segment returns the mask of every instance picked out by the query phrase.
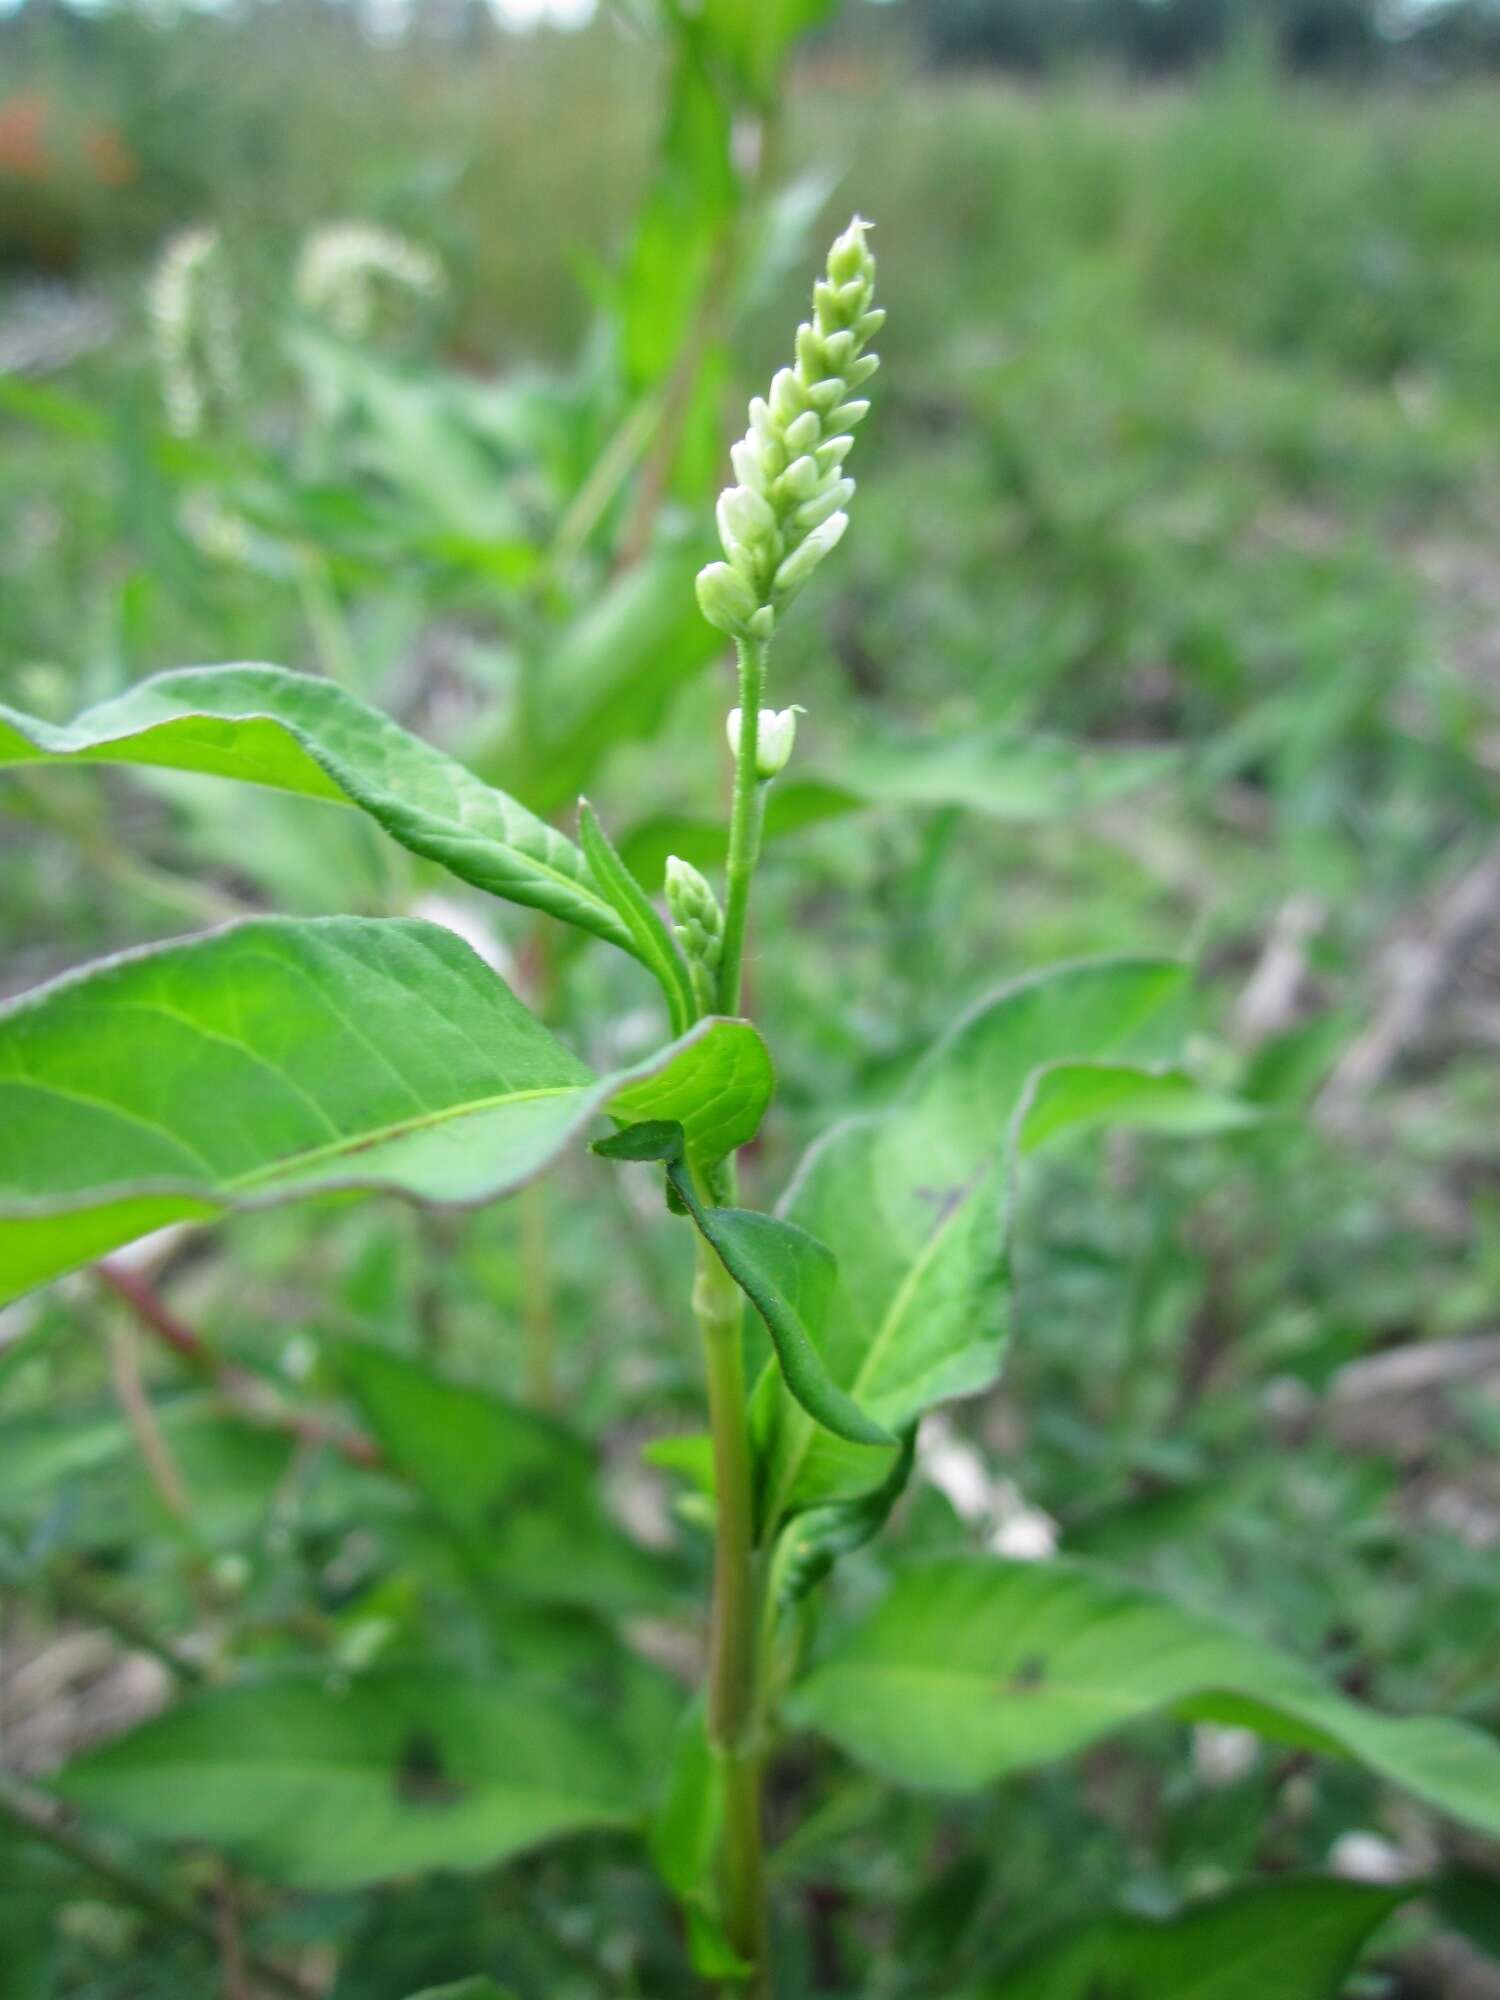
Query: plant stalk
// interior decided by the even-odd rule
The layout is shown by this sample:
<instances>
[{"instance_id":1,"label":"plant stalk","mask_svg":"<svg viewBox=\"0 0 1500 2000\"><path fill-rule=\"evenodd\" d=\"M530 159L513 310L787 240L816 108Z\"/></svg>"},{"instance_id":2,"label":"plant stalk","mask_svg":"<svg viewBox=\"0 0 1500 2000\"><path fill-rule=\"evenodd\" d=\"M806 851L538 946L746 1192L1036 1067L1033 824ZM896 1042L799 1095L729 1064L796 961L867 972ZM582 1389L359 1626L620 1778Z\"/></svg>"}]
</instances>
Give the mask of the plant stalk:
<instances>
[{"instance_id":1,"label":"plant stalk","mask_svg":"<svg viewBox=\"0 0 1500 2000\"><path fill-rule=\"evenodd\" d=\"M727 889L717 1011L726 1016L735 1016L740 1008L744 950L751 886L759 857L766 788L757 774L759 716L765 673L767 642L758 640L740 640L738 645L740 728L726 869Z\"/></svg>"},{"instance_id":2,"label":"plant stalk","mask_svg":"<svg viewBox=\"0 0 1500 2000\"><path fill-rule=\"evenodd\" d=\"M716 1484L717 1520L708 1699L708 1737L723 1774L725 1802L725 1839L722 1861L725 1922L731 1944L756 1971L737 1991L748 2000L763 2000L769 1993L766 1966L768 1928L761 1820L758 1667L758 1581L754 1547L750 1448L742 1350L742 1296L710 1245L698 1238L694 1305L705 1353Z\"/></svg>"}]
</instances>

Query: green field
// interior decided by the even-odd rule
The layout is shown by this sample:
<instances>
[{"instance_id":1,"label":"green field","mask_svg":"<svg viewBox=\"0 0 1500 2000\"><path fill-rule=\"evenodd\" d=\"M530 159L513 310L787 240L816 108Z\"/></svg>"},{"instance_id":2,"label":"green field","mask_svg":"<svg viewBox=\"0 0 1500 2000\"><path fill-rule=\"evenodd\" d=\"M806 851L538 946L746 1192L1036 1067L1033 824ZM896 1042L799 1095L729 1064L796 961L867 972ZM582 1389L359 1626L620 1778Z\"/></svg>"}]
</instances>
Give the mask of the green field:
<instances>
[{"instance_id":1,"label":"green field","mask_svg":"<svg viewBox=\"0 0 1500 2000\"><path fill-rule=\"evenodd\" d=\"M743 1180L764 1208L830 1117L890 1106L935 1036L994 987L1062 959L1146 951L1193 961L1178 1047L1198 1082L1245 1108L1236 1130L1194 1141L1114 1131L1063 1146L1020 1181L1011 1239L1011 1348L1001 1388L938 1419L890 1537L901 1555L1046 1542L1186 1597L1378 1707L1495 1727L1500 1132L1500 792L1500 86L1477 81L1338 89L1280 77L1252 47L1193 82L1147 88L1091 72L1040 83L921 67L895 33L818 39L766 128L768 202L733 296L632 384L625 282L636 212L657 180L667 56L634 30L370 47L326 9L74 34L59 15L0 25L0 337L32 343L0 383L0 701L56 724L164 667L256 660L335 677L569 828L584 786L653 892L669 847L716 866L729 674L690 596L746 399L781 361L826 242L854 209L872 219L886 326L849 533L776 646L772 698L804 705L785 817L762 868L747 977L779 1086ZM585 1625L638 1590L643 1653L681 1675L708 1547L642 1445L698 1426L698 1368L684 1324L689 1252L639 1186L576 1159L509 1205L474 1214L344 1202L242 1215L167 1248L151 1279L218 1356L259 1375L279 1407L370 1417L339 1356L351 1339L560 1414L598 1448L651 1556L563 1605L504 1568L476 1580L444 1542L441 1453L408 1493L255 1424L84 1274L0 1314L1 1762L28 1785L156 1703L118 1670L143 1625L228 1677L299 1663L336 1675L419 1660L613 1683ZM1114 1741L969 1797L897 1796L798 1735L769 1804L786 1994L1083 1996L1088 1984L1010 1984L1009 1955L1086 1915L1160 1916L1236 1881L1323 1869L1351 1828L1383 1839L1419 1885L1348 1979L1337 1966L1316 1994L1423 2000L1500 1991L1495 1842L1394 1789L1383 1766L1310 1757L1295 1729L1217 1767L1214 1733L1158 1713ZM16 995L93 957L248 914L433 914L477 930L530 1003L601 1073L659 1042L639 968L462 887L331 807L177 774L35 768L0 787L0 995ZM253 1944L337 2000L390 2000L485 1969L525 2000L688 1995L669 1907L609 1832L491 1869L294 1893L253 1854L234 1893ZM248 1999L198 1943L2 1819L0 2000ZM243 378L187 436L170 425L147 289L164 241L197 224L218 228ZM292 298L307 233L355 217L399 232L442 262L441 295L383 298L359 339L329 338ZM220 1879L203 1846L161 1848L125 1810L117 1856L211 1915ZM709 357L656 491L651 429L695 338ZM101 1626L115 1635L100 1719L57 1655ZM884 1542L846 1558L839 1601L863 1609L892 1564ZM41 171L17 138L16 102L43 104L56 145ZM175 1469L165 1488L128 1386L139 1368ZM799 773L844 787L854 811L791 792ZM132 163L117 185L97 167L103 129ZM639 601L607 596L639 559Z\"/></svg>"}]
</instances>

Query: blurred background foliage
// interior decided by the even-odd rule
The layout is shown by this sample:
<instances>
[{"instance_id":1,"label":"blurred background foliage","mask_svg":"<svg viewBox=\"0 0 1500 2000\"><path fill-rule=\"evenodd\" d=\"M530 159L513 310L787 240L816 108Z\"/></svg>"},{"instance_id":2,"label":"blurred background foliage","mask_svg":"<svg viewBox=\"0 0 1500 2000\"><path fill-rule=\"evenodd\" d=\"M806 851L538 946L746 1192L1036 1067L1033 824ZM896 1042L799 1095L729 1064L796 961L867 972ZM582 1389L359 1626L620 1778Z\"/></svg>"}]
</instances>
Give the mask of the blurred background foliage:
<instances>
[{"instance_id":1,"label":"blurred background foliage","mask_svg":"<svg viewBox=\"0 0 1500 2000\"><path fill-rule=\"evenodd\" d=\"M1031 1182L1020 1223L1016 1349L1003 1393L933 1429L896 1543L1090 1553L1227 1610L1377 1702L1494 1722L1500 1528L1498 756L1500 456L1500 11L1333 0L788 0L714 41L711 8L611 6L574 31L518 32L464 0L77 13L34 0L0 20L0 698L57 719L169 664L255 658L337 675L555 817L587 786L644 870L672 849L712 863L729 679L689 589L745 396L780 359L820 243L854 206L875 219L889 326L853 530L778 653L775 698L808 707L765 884L752 977L782 1090L750 1177L769 1204L806 1139L840 1111L882 1102L964 1001L1051 959L1124 948L1191 952L1202 966L1195 1061L1268 1114L1255 1132L1195 1147L1091 1141ZM465 1220L350 1207L249 1217L152 1252L142 1303L81 1278L0 1319L0 1752L28 1779L161 1701L163 1634L176 1673L305 1657L330 1669L437 1655L607 1678L595 1619L638 1604L670 1671L691 1656L705 1550L639 1447L696 1421L679 1243L615 1184L578 1166L560 1195ZM1388 1930L1350 1991L1377 1997L1495 1994L1495 1856L1338 1766L1166 1724L976 1803L897 1799L807 1749L775 1800L781 1892L805 1919L787 1950L786 1992L945 1993L1080 1909L1159 1913L1243 1874L1334 1864L1436 1884ZM462 927L594 1062L622 1061L658 1038L636 973L451 889L322 808L174 780L59 772L0 793L0 990L10 994L98 953L254 910L421 910ZM669 1910L607 1839L478 1876L291 1901L199 1859L127 1858L348 2000L390 2000L481 1965L526 1994L682 1993ZM244 1394L345 1427L361 1416L356 1341L490 1393L561 1412L601 1455L614 1516L571 1601L495 1549L456 1557L443 1522L444 1447L417 1443L401 1480L243 1415ZM212 1958L68 1858L25 1840L0 1850L0 1996L214 1993ZM161 257L203 228L233 350L192 423L174 422ZM375 280L368 311L330 320L305 272L320 232L357 220L433 261L441 284ZM857 1596L886 1558L849 1564Z\"/></svg>"}]
</instances>

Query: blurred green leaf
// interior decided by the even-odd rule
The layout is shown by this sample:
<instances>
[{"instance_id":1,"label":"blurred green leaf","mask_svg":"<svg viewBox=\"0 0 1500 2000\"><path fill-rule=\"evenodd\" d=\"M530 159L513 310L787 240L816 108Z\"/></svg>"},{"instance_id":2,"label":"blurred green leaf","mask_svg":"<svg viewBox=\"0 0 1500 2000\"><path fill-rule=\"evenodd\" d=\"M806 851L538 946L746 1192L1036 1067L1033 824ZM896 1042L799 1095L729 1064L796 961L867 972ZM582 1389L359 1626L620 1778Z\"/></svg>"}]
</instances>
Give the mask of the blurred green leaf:
<instances>
[{"instance_id":1,"label":"blurred green leaf","mask_svg":"<svg viewBox=\"0 0 1500 2000\"><path fill-rule=\"evenodd\" d=\"M693 1968L708 1980L734 1980L746 1967L726 1936L718 1880L717 1862L723 1823L722 1769L708 1741L702 1704L694 1704L681 1719L667 1768L663 1790L651 1820L648 1838L652 1862L686 1914Z\"/></svg>"},{"instance_id":2,"label":"blurred green leaf","mask_svg":"<svg viewBox=\"0 0 1500 2000\"><path fill-rule=\"evenodd\" d=\"M551 814L572 806L579 792L588 788L605 757L621 745L654 737L676 695L723 649L723 641L698 610L692 582L705 552L694 547L655 550L612 582L539 653L528 676L523 728L478 751L476 768L531 800L539 812Z\"/></svg>"},{"instance_id":3,"label":"blurred green leaf","mask_svg":"<svg viewBox=\"0 0 1500 2000\"><path fill-rule=\"evenodd\" d=\"M1095 746L1043 735L1018 736L1008 730L983 729L958 737L870 738L813 760L808 768L794 770L770 789L764 835L772 841L856 812L886 809L960 807L1012 825L1071 819L1160 780L1179 764L1179 754L1172 748ZM636 825L621 844L632 867L646 881L659 879L668 854L675 853L703 868L722 862L724 835L718 823L684 814L662 814Z\"/></svg>"},{"instance_id":4,"label":"blurred green leaf","mask_svg":"<svg viewBox=\"0 0 1500 2000\"><path fill-rule=\"evenodd\" d=\"M512 2000L512 1995L486 1978L478 1977L439 1988L428 1988L423 1993L412 1996L412 2000Z\"/></svg>"},{"instance_id":5,"label":"blurred green leaf","mask_svg":"<svg viewBox=\"0 0 1500 2000\"><path fill-rule=\"evenodd\" d=\"M692 321L703 308L727 240L727 228L741 195L731 152L733 103L715 82L695 23L684 23L678 36L666 122L653 181L641 211L624 276L620 302L627 378L635 391L657 388L690 354Z\"/></svg>"},{"instance_id":6,"label":"blurred green leaf","mask_svg":"<svg viewBox=\"0 0 1500 2000\"><path fill-rule=\"evenodd\" d=\"M1240 1887L1195 1905L1164 1921L1118 1914L1071 1927L1067 1937L1026 1956L1020 1963L975 1991L968 2000L1268 2000L1337 2000L1365 1942L1409 1893L1334 1879L1284 1879Z\"/></svg>"},{"instance_id":7,"label":"blurred green leaf","mask_svg":"<svg viewBox=\"0 0 1500 2000\"><path fill-rule=\"evenodd\" d=\"M363 1342L344 1340L336 1350L339 1373L393 1470L414 1486L460 1544L476 1574L538 1601L639 1610L666 1600L662 1563L625 1537L601 1506L596 1456L580 1437L546 1416L517 1406L486 1390L446 1380L424 1364Z\"/></svg>"},{"instance_id":8,"label":"blurred green leaf","mask_svg":"<svg viewBox=\"0 0 1500 2000\"><path fill-rule=\"evenodd\" d=\"M940 1561L903 1571L873 1613L839 1639L792 1698L792 1714L899 1783L963 1792L1074 1754L1131 1723L1161 1712L1243 1727L1307 1750L1350 1758L1448 1816L1491 1836L1500 1830L1500 1744L1477 1729L1445 1718L1395 1719L1356 1704L1295 1657L1112 1574L1069 1562L1023 1563L978 1556Z\"/></svg>"},{"instance_id":9,"label":"blurred green leaf","mask_svg":"<svg viewBox=\"0 0 1500 2000\"><path fill-rule=\"evenodd\" d=\"M433 1665L340 1674L282 1676L198 1696L65 1767L53 1787L65 1800L153 1841L209 1843L269 1876L305 1888L348 1888L432 1869L480 1869L570 1833L635 1826L643 1810L648 1782L607 1713L534 1688Z\"/></svg>"}]
</instances>

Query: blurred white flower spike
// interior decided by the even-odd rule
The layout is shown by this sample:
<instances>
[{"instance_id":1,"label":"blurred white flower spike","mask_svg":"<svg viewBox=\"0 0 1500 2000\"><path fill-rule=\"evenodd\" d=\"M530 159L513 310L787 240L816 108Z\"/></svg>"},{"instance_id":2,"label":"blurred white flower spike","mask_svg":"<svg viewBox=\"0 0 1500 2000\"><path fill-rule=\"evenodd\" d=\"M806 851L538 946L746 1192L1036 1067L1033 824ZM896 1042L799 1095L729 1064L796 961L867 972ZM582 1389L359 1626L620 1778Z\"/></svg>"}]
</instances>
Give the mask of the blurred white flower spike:
<instances>
[{"instance_id":1,"label":"blurred white flower spike","mask_svg":"<svg viewBox=\"0 0 1500 2000\"><path fill-rule=\"evenodd\" d=\"M382 287L389 287L418 299L437 299L446 289L446 275L436 255L394 232L365 222L338 222L315 230L303 241L295 276L295 296L300 309L346 340L365 339L374 328Z\"/></svg>"},{"instance_id":2,"label":"blurred white flower spike","mask_svg":"<svg viewBox=\"0 0 1500 2000\"><path fill-rule=\"evenodd\" d=\"M146 309L167 425L177 436L199 435L214 405L233 407L243 394L238 312L222 242L218 230L198 225L170 236L159 255L146 286Z\"/></svg>"}]
</instances>

